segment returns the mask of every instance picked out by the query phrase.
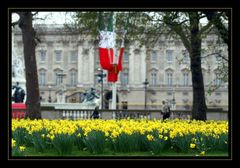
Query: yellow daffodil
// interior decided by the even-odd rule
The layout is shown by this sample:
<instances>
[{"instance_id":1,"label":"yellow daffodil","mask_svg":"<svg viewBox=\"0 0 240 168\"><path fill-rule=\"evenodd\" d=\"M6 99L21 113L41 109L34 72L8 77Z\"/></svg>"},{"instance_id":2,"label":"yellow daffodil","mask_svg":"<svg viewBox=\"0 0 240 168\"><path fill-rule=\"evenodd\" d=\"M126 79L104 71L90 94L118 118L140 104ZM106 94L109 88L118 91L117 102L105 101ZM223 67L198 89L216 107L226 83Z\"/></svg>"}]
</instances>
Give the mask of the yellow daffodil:
<instances>
[{"instance_id":1,"label":"yellow daffodil","mask_svg":"<svg viewBox=\"0 0 240 168\"><path fill-rule=\"evenodd\" d=\"M191 143L190 145L190 149L191 147L192 149L196 147L196 144Z\"/></svg>"},{"instance_id":2,"label":"yellow daffodil","mask_svg":"<svg viewBox=\"0 0 240 168\"><path fill-rule=\"evenodd\" d=\"M20 146L19 149L20 151L24 151L26 147L24 146Z\"/></svg>"},{"instance_id":3,"label":"yellow daffodil","mask_svg":"<svg viewBox=\"0 0 240 168\"><path fill-rule=\"evenodd\" d=\"M114 139L123 133L130 135L136 133L142 135L147 135L147 139L150 141L154 141L153 132L157 131L157 137L166 141L168 139L172 140L178 136L183 137L187 135L193 135L192 140L191 138L190 148L196 148L197 138L196 134L199 133L205 136L210 136L219 140L222 134L228 134L228 121L216 121L210 120L206 121L188 120L180 120L178 119L165 121L159 120L151 120L143 119L135 120L128 118L129 119L115 120L78 120L74 121L68 120L49 120L45 119L41 120L27 120L23 119L19 120L13 119L12 122L12 129L13 133L17 128L22 128L26 129L27 133L31 135L36 132L46 129L48 133L41 134L41 137L45 138L46 137L52 140L59 134L67 134L69 135L76 134L79 138L81 135L88 136L88 133L94 130L104 132L105 136ZM79 129L83 130L83 134L77 133L75 132ZM16 141L12 138L12 146L16 146ZM203 144L204 142L202 137L200 137L199 141ZM223 143L227 144L227 138Z\"/></svg>"},{"instance_id":4,"label":"yellow daffodil","mask_svg":"<svg viewBox=\"0 0 240 168\"><path fill-rule=\"evenodd\" d=\"M205 156L205 151L203 151L199 154L203 156L204 154Z\"/></svg>"},{"instance_id":5,"label":"yellow daffodil","mask_svg":"<svg viewBox=\"0 0 240 168\"><path fill-rule=\"evenodd\" d=\"M148 140L150 141L154 140L154 137L152 135L148 134L147 137Z\"/></svg>"},{"instance_id":6,"label":"yellow daffodil","mask_svg":"<svg viewBox=\"0 0 240 168\"><path fill-rule=\"evenodd\" d=\"M15 147L16 146L16 142L13 138L12 140L12 147Z\"/></svg>"}]
</instances>

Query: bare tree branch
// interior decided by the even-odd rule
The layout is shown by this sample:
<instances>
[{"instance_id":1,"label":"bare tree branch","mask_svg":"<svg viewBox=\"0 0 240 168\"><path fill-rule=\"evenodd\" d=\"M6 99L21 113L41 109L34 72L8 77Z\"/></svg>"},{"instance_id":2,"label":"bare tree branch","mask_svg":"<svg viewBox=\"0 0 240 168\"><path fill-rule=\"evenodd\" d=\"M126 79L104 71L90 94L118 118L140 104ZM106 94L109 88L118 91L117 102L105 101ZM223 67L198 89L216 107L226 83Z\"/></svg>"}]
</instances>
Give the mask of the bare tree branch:
<instances>
[{"instance_id":1,"label":"bare tree branch","mask_svg":"<svg viewBox=\"0 0 240 168\"><path fill-rule=\"evenodd\" d=\"M180 25L190 20L186 19L181 22L178 24Z\"/></svg>"},{"instance_id":2,"label":"bare tree branch","mask_svg":"<svg viewBox=\"0 0 240 168\"><path fill-rule=\"evenodd\" d=\"M221 20L220 16L222 16L222 13L218 13L218 14L215 12L205 12L206 15L208 20L211 22L213 22L214 25L217 29L221 36L221 37L226 44L228 44L229 47L230 45L230 40L228 38L228 30L224 25ZM226 16L228 16L227 14Z\"/></svg>"},{"instance_id":3,"label":"bare tree branch","mask_svg":"<svg viewBox=\"0 0 240 168\"><path fill-rule=\"evenodd\" d=\"M34 12L36 13L32 13L32 16L34 16L38 14L38 12Z\"/></svg>"},{"instance_id":4,"label":"bare tree branch","mask_svg":"<svg viewBox=\"0 0 240 168\"><path fill-rule=\"evenodd\" d=\"M45 18L34 18L34 20L45 20Z\"/></svg>"},{"instance_id":5,"label":"bare tree branch","mask_svg":"<svg viewBox=\"0 0 240 168\"><path fill-rule=\"evenodd\" d=\"M19 20L15 22L13 22L11 23L14 28L16 25L20 25L22 21L22 17L21 17L23 14L23 12L17 12L15 13L19 15Z\"/></svg>"},{"instance_id":6,"label":"bare tree branch","mask_svg":"<svg viewBox=\"0 0 240 168\"><path fill-rule=\"evenodd\" d=\"M200 34L201 35L210 28L213 24L212 22L208 22L207 25L203 26L199 32Z\"/></svg>"},{"instance_id":7,"label":"bare tree branch","mask_svg":"<svg viewBox=\"0 0 240 168\"><path fill-rule=\"evenodd\" d=\"M190 52L191 48L190 46L190 42L188 38L187 38L185 33L181 25L176 22L173 21L169 14L165 15L163 19L164 19L164 23L172 30L173 30L179 35L182 40L184 45L189 52ZM176 13L175 15L177 15Z\"/></svg>"},{"instance_id":8,"label":"bare tree branch","mask_svg":"<svg viewBox=\"0 0 240 168\"><path fill-rule=\"evenodd\" d=\"M228 62L229 60L225 57L220 54L221 53L216 52L214 53L213 53L203 56L201 56L201 58L205 58L210 56L213 55L217 55L217 57L219 57Z\"/></svg>"},{"instance_id":9,"label":"bare tree branch","mask_svg":"<svg viewBox=\"0 0 240 168\"><path fill-rule=\"evenodd\" d=\"M10 24L14 27L19 24L20 20L20 18L18 21L14 22L13 22Z\"/></svg>"},{"instance_id":10,"label":"bare tree branch","mask_svg":"<svg viewBox=\"0 0 240 168\"><path fill-rule=\"evenodd\" d=\"M202 15L204 16L200 16L199 19L199 20L206 17L206 15Z\"/></svg>"}]
</instances>

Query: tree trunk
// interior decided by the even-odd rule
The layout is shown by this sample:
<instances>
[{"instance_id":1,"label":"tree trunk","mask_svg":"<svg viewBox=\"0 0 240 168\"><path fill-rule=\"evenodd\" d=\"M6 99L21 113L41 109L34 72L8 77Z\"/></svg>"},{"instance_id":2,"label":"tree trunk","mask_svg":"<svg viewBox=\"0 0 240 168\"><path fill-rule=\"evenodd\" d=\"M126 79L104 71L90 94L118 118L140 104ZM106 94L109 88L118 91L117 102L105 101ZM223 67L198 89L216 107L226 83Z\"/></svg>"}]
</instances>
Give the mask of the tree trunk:
<instances>
[{"instance_id":1,"label":"tree trunk","mask_svg":"<svg viewBox=\"0 0 240 168\"><path fill-rule=\"evenodd\" d=\"M18 12L18 13L20 17L19 27L21 28L24 47L23 49L24 55L25 66L26 78L27 99L26 102L27 109L26 114L26 118L35 119L41 119L40 104L39 88L38 81L37 67L36 63L35 50L36 43L35 42L35 32L32 26L32 16L31 12Z\"/></svg>"},{"instance_id":2,"label":"tree trunk","mask_svg":"<svg viewBox=\"0 0 240 168\"><path fill-rule=\"evenodd\" d=\"M201 39L199 31L199 18L197 12L191 12L190 14L189 12L190 24L191 34L190 39L191 49L190 51L192 79L193 91L193 100L192 115L192 119L200 120L204 120L204 122L207 118L206 115L207 105L206 107L205 96L204 85L202 72L201 63Z\"/></svg>"}]
</instances>

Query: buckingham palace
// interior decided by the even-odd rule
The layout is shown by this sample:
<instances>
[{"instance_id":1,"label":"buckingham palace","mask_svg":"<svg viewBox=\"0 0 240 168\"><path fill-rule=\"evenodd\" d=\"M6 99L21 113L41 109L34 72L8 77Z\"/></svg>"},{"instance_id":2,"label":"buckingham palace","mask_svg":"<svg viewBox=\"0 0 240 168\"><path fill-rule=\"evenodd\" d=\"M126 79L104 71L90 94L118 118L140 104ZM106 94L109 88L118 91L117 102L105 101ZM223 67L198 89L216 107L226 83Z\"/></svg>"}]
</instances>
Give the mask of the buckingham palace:
<instances>
[{"instance_id":1,"label":"buckingham palace","mask_svg":"<svg viewBox=\"0 0 240 168\"><path fill-rule=\"evenodd\" d=\"M190 67L190 62L188 54L180 39L174 38L167 38L165 34L162 34L155 46L150 49L145 46L139 47L136 42L131 42L125 47L122 61L123 69L119 74L117 84L117 98L118 108L122 108L126 104L128 109L143 109L146 104L146 109L157 109L161 107L163 99L173 105L173 109L191 109L193 93L192 90L192 81ZM81 102L81 94L92 87L101 90L101 84L97 75L100 65L99 61L98 40L92 38L88 36L82 38L80 34L69 32L64 29L62 25L35 25L35 28L41 41L36 47L36 53L39 85L41 100L43 102L59 102L59 94L64 94L65 100L61 100L65 102L77 103ZM221 108L228 111L228 83L223 83L216 76L219 59L214 55L202 58L202 69L204 80L206 100L207 106ZM207 55L217 51L208 46L214 45L219 37L214 33L209 33L202 41L202 55ZM18 55L23 56L23 46L21 30L17 27L14 31L14 46ZM104 100L106 107L112 97L108 98L111 91L111 83L108 83L106 78L103 78ZM222 44L217 50L223 55L227 57L228 52L226 44ZM211 85L220 86L213 93L208 94L208 90ZM107 71L102 72L107 73Z\"/></svg>"}]
</instances>

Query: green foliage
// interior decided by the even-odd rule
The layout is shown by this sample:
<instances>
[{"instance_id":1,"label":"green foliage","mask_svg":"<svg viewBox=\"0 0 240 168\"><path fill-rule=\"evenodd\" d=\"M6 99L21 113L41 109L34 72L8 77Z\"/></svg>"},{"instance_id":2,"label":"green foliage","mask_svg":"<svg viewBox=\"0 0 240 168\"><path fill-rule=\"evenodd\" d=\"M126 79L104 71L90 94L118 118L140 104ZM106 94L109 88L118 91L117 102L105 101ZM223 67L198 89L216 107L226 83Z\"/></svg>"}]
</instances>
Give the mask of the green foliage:
<instances>
[{"instance_id":1,"label":"green foliage","mask_svg":"<svg viewBox=\"0 0 240 168\"><path fill-rule=\"evenodd\" d=\"M94 130L88 133L87 137L85 137L85 144L88 150L92 153L96 154L103 153L103 152L105 148L105 142L106 136L105 138L105 133L101 131L96 131Z\"/></svg>"},{"instance_id":2,"label":"green foliage","mask_svg":"<svg viewBox=\"0 0 240 168\"><path fill-rule=\"evenodd\" d=\"M17 128L12 134L12 138L15 139L16 139L16 146L28 145L29 147L30 141L29 143L29 138L28 138L29 136L28 131L24 128Z\"/></svg>"},{"instance_id":3,"label":"green foliage","mask_svg":"<svg viewBox=\"0 0 240 168\"><path fill-rule=\"evenodd\" d=\"M211 150L211 146L215 144L210 144L213 142L208 140L212 139L212 137L209 138L204 135L205 134L200 133L196 133L195 137L196 138L196 142L195 142L196 144L196 148L199 153L202 151L209 152L207 151Z\"/></svg>"},{"instance_id":4,"label":"green foliage","mask_svg":"<svg viewBox=\"0 0 240 168\"><path fill-rule=\"evenodd\" d=\"M158 25L152 23L148 12L125 11L126 12L116 12L116 24L114 25L117 35L117 39L121 38L121 33L123 30L127 30L126 38L125 36L126 41L138 41L140 45L147 45L152 46L156 41L156 33L160 33L158 32L164 29ZM94 39L98 39L99 30L107 29L108 25L108 19L110 18L111 12L105 11L100 12L94 11L88 12L76 12L73 17L74 21L73 25L64 25L67 29L73 32L80 33L83 39L87 35L91 35Z\"/></svg>"},{"instance_id":5,"label":"green foliage","mask_svg":"<svg viewBox=\"0 0 240 168\"><path fill-rule=\"evenodd\" d=\"M170 139L168 134L169 133L165 134L162 135L158 132L160 131L156 130L153 130L152 134L154 138L152 141L148 141L150 150L154 153L152 154L159 154L165 150L168 150L169 149L171 144L170 143ZM158 136L161 135L161 138Z\"/></svg>"},{"instance_id":6,"label":"green foliage","mask_svg":"<svg viewBox=\"0 0 240 168\"><path fill-rule=\"evenodd\" d=\"M141 135L138 133L134 133L130 135L125 133L121 133L120 135L113 139L111 139L112 145L112 149L116 152L129 152L138 151L142 151L146 150L146 140L143 135Z\"/></svg>"},{"instance_id":7,"label":"green foliage","mask_svg":"<svg viewBox=\"0 0 240 168\"><path fill-rule=\"evenodd\" d=\"M79 128L73 135L74 141L74 145L76 145L79 150L82 150L86 147L85 142L84 132L83 132L82 128Z\"/></svg>"},{"instance_id":8,"label":"green foliage","mask_svg":"<svg viewBox=\"0 0 240 168\"><path fill-rule=\"evenodd\" d=\"M76 22L72 25L65 25L68 29L74 32L80 33L82 35L87 35L91 34L92 36L96 38L98 34L99 25L98 20L98 14L97 12L89 11L87 12L76 12L73 17L73 18L75 21Z\"/></svg>"},{"instance_id":9,"label":"green foliage","mask_svg":"<svg viewBox=\"0 0 240 168\"><path fill-rule=\"evenodd\" d=\"M47 138L48 131L45 129L41 129L43 130L33 132L32 135L31 139L32 141L33 146L37 152L42 152L51 147L52 147L52 146L51 142L49 138Z\"/></svg>"},{"instance_id":10,"label":"green foliage","mask_svg":"<svg viewBox=\"0 0 240 168\"><path fill-rule=\"evenodd\" d=\"M227 151L228 149L228 138L227 134L221 134L223 135L215 136L203 136L203 142L201 142L201 144L205 144L208 151L217 151L215 150L222 151Z\"/></svg>"},{"instance_id":11,"label":"green foliage","mask_svg":"<svg viewBox=\"0 0 240 168\"><path fill-rule=\"evenodd\" d=\"M160 138L156 139L152 141L149 142L149 145L150 149L153 153L154 154L161 154L159 153L163 152L163 150L165 146L167 143L167 142L162 139L158 139Z\"/></svg>"},{"instance_id":12,"label":"green foliage","mask_svg":"<svg viewBox=\"0 0 240 168\"><path fill-rule=\"evenodd\" d=\"M25 152L24 151L20 151L19 146L16 145L16 146L12 148L12 156L24 156Z\"/></svg>"},{"instance_id":13,"label":"green foliage","mask_svg":"<svg viewBox=\"0 0 240 168\"><path fill-rule=\"evenodd\" d=\"M100 154L93 154L88 151L83 151L79 150L76 148L75 147L72 153L73 154L64 155L67 156L82 157L86 157L99 156L108 157L107 160L110 157L116 158L117 157L129 157L133 156L140 157L138 156L149 157L153 157L151 152L148 151L144 152L114 152L109 150L105 150L104 153ZM30 147L24 152L24 156L30 156L40 157L57 156L56 150L50 149L44 152L37 152L31 147ZM159 158L158 156L162 156L163 157L167 156L182 157L182 156L191 158L196 157L196 153L177 153L171 150L167 151L164 151L159 154L154 155ZM207 152L205 156L210 156L210 157L214 156L221 157L227 157L228 155L228 153L227 152L219 151L216 151L212 152Z\"/></svg>"},{"instance_id":14,"label":"green foliage","mask_svg":"<svg viewBox=\"0 0 240 168\"><path fill-rule=\"evenodd\" d=\"M53 146L55 150L56 150L59 155L71 154L73 149L74 144L74 140L72 136L73 135L65 134L56 134L54 139L52 141Z\"/></svg>"},{"instance_id":15,"label":"green foliage","mask_svg":"<svg viewBox=\"0 0 240 168\"><path fill-rule=\"evenodd\" d=\"M173 147L177 152L181 152L185 153L189 152L190 144L191 144L191 140L193 137L194 136L190 134L188 135L179 135L179 134L175 137L173 137L175 138L171 140Z\"/></svg>"},{"instance_id":16,"label":"green foliage","mask_svg":"<svg viewBox=\"0 0 240 168\"><path fill-rule=\"evenodd\" d=\"M141 135L140 133L138 136L138 139L139 151L149 151L149 142L146 137L146 134Z\"/></svg>"},{"instance_id":17,"label":"green foliage","mask_svg":"<svg viewBox=\"0 0 240 168\"><path fill-rule=\"evenodd\" d=\"M52 140L46 136L49 133L45 129L38 131L34 132L30 135L27 135L31 140L31 145L27 146L26 147L27 141L22 137L26 136L26 129L18 128L13 134L16 141L16 145L12 149L12 156L23 156L26 150L20 151L19 146L25 146L26 148L33 147L35 151L43 153L51 149L55 150L59 156L70 155L75 148L80 151L84 151L86 150L93 154L101 154L108 150L115 152L121 152L125 153L134 152L152 152L152 154L157 155L164 153L164 151L168 151L171 150L182 153L195 153L199 154L203 151L207 153L217 151L228 152L228 133L224 134L216 135L214 132L210 135L205 135L201 133L197 132L196 134L182 135L178 134L175 138L171 139L168 132L161 133L157 130L153 130L152 132L147 132L141 135L138 131L131 134L122 133L114 138L110 137L106 137L104 132L100 131L93 131L89 132L87 136L84 136L82 128L79 128L73 135L65 134L56 134ZM147 135L152 135L153 139L148 141ZM189 147L191 144L195 144L194 148Z\"/></svg>"}]
</instances>

